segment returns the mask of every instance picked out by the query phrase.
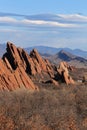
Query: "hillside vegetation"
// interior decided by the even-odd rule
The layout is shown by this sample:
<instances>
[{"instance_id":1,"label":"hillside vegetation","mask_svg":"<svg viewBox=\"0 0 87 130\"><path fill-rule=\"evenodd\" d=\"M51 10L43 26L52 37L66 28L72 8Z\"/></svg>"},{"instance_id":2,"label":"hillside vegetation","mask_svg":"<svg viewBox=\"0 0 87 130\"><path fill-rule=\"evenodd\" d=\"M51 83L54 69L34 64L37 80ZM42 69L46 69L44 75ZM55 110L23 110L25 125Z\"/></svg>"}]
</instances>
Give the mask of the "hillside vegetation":
<instances>
[{"instance_id":1,"label":"hillside vegetation","mask_svg":"<svg viewBox=\"0 0 87 130\"><path fill-rule=\"evenodd\" d=\"M85 85L75 86L70 86L62 85L64 86L60 86L60 88L55 88L52 86L47 88L40 88L40 90L39 91L27 90L23 88L10 92L6 91L0 91L0 130L87 130L87 88Z\"/></svg>"}]
</instances>

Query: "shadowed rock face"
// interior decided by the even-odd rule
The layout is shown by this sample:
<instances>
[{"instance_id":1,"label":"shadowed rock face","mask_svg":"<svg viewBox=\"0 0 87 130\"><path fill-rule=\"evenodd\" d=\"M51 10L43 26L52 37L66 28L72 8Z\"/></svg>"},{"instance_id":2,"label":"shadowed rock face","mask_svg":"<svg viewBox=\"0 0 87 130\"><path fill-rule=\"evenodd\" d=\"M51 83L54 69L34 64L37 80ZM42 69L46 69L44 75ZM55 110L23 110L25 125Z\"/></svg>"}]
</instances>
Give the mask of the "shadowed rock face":
<instances>
[{"instance_id":1,"label":"shadowed rock face","mask_svg":"<svg viewBox=\"0 0 87 130\"><path fill-rule=\"evenodd\" d=\"M69 70L72 70L73 68L69 66L66 62L61 62L58 69L57 70L59 77L60 79L61 77L62 82L65 82L67 84L74 84L75 82L74 81L69 74Z\"/></svg>"}]
</instances>

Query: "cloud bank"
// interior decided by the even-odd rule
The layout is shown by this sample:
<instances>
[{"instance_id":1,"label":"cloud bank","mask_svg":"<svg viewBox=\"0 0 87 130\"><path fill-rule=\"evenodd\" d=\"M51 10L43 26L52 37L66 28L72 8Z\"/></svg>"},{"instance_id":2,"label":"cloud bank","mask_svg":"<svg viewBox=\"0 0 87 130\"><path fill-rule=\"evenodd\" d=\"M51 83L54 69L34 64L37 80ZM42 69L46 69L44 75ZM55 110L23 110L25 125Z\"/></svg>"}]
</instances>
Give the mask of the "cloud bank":
<instances>
[{"instance_id":1,"label":"cloud bank","mask_svg":"<svg viewBox=\"0 0 87 130\"><path fill-rule=\"evenodd\" d=\"M15 14L7 13L0 13L0 34L1 36L0 43L5 41L10 40L13 42L15 42L20 45L27 46L41 45L45 45L57 47L70 47L74 48L83 47L83 49L86 49L87 47L87 16L84 16L80 14L71 14L67 15L63 14L46 14L28 15Z\"/></svg>"},{"instance_id":2,"label":"cloud bank","mask_svg":"<svg viewBox=\"0 0 87 130\"><path fill-rule=\"evenodd\" d=\"M13 14L6 14L0 13L0 25L5 25L16 26L20 26L18 27L23 26L23 27L32 26L38 26L38 28L42 26L42 27L46 26L46 27L48 26L53 27L57 26L55 27L67 27L71 28L74 27L78 27L83 26L81 25L85 23L87 26L87 16L83 16L78 14L69 15L57 14L56 15L50 14L44 14L32 15L28 16ZM17 18L20 17L20 19Z\"/></svg>"}]
</instances>

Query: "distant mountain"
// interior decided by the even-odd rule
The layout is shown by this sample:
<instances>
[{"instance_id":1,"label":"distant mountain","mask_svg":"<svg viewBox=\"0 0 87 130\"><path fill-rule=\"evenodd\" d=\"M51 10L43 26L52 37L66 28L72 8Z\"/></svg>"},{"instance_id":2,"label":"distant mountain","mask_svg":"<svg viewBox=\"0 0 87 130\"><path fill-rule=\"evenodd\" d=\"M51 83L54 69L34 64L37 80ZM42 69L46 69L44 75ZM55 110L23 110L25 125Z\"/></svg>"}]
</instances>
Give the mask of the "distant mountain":
<instances>
[{"instance_id":1,"label":"distant mountain","mask_svg":"<svg viewBox=\"0 0 87 130\"><path fill-rule=\"evenodd\" d=\"M56 57L54 58L62 60L66 61L70 61L74 59L75 59L76 56L64 50L61 50L61 51L57 53L57 54L53 56L53 58Z\"/></svg>"},{"instance_id":2,"label":"distant mountain","mask_svg":"<svg viewBox=\"0 0 87 130\"><path fill-rule=\"evenodd\" d=\"M74 55L81 56L79 57L87 58L87 51L84 51L79 49L75 49L73 50L69 48L57 48L45 46L35 46L26 48L25 49L29 54L30 52L33 48L36 48L39 52L40 53L43 55L43 54L54 55L60 51L63 50L73 54Z\"/></svg>"},{"instance_id":3,"label":"distant mountain","mask_svg":"<svg viewBox=\"0 0 87 130\"><path fill-rule=\"evenodd\" d=\"M87 62L87 60L81 57L74 55L71 53L64 50L61 50L61 51L56 54L57 55L51 56L54 57L57 59L60 59L65 61L69 61L68 62L72 60L77 60L83 62Z\"/></svg>"},{"instance_id":4,"label":"distant mountain","mask_svg":"<svg viewBox=\"0 0 87 130\"><path fill-rule=\"evenodd\" d=\"M73 54L86 58L87 58L87 51L84 51L79 49L75 49L74 51L73 49Z\"/></svg>"},{"instance_id":5,"label":"distant mountain","mask_svg":"<svg viewBox=\"0 0 87 130\"><path fill-rule=\"evenodd\" d=\"M64 50L59 51L57 54L56 54L49 57L48 59L52 62L56 64L57 64L61 61L65 61L70 63L70 64L75 66L78 67L86 67L87 69L87 60L84 58L74 55L71 53Z\"/></svg>"},{"instance_id":6,"label":"distant mountain","mask_svg":"<svg viewBox=\"0 0 87 130\"><path fill-rule=\"evenodd\" d=\"M50 55L55 55L56 54L62 50L67 51L65 52L73 53L71 54L76 55L87 59L87 51L84 51L79 49L75 49L73 50L69 48L57 48L45 46L34 46L32 47L24 48L29 54L31 50L35 48L36 48L41 55L47 57L52 56ZM0 56L1 58L4 53L5 53L6 49L6 44L0 44Z\"/></svg>"},{"instance_id":7,"label":"distant mountain","mask_svg":"<svg viewBox=\"0 0 87 130\"><path fill-rule=\"evenodd\" d=\"M0 44L0 57L2 57L6 50L6 44Z\"/></svg>"},{"instance_id":8,"label":"distant mountain","mask_svg":"<svg viewBox=\"0 0 87 130\"><path fill-rule=\"evenodd\" d=\"M35 46L26 48L25 49L29 54L31 50L35 48L40 52L38 53L45 54L53 55L56 54L58 52L58 48L49 47L45 46Z\"/></svg>"}]
</instances>

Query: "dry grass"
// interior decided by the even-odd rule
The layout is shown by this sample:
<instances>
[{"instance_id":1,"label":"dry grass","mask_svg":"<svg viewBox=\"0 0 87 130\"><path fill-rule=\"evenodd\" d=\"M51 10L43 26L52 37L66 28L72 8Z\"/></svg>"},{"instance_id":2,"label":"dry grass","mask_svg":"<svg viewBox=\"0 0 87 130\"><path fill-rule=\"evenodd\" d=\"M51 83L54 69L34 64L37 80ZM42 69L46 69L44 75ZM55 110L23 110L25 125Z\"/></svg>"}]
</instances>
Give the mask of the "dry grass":
<instances>
[{"instance_id":1,"label":"dry grass","mask_svg":"<svg viewBox=\"0 0 87 130\"><path fill-rule=\"evenodd\" d=\"M52 88L47 89L42 88L39 92L35 91L30 91L23 89L17 90L13 92L0 92L0 130L87 130L87 87L85 86L79 86L75 87L71 86L64 86L66 87L61 86L61 88L57 89Z\"/></svg>"}]
</instances>

